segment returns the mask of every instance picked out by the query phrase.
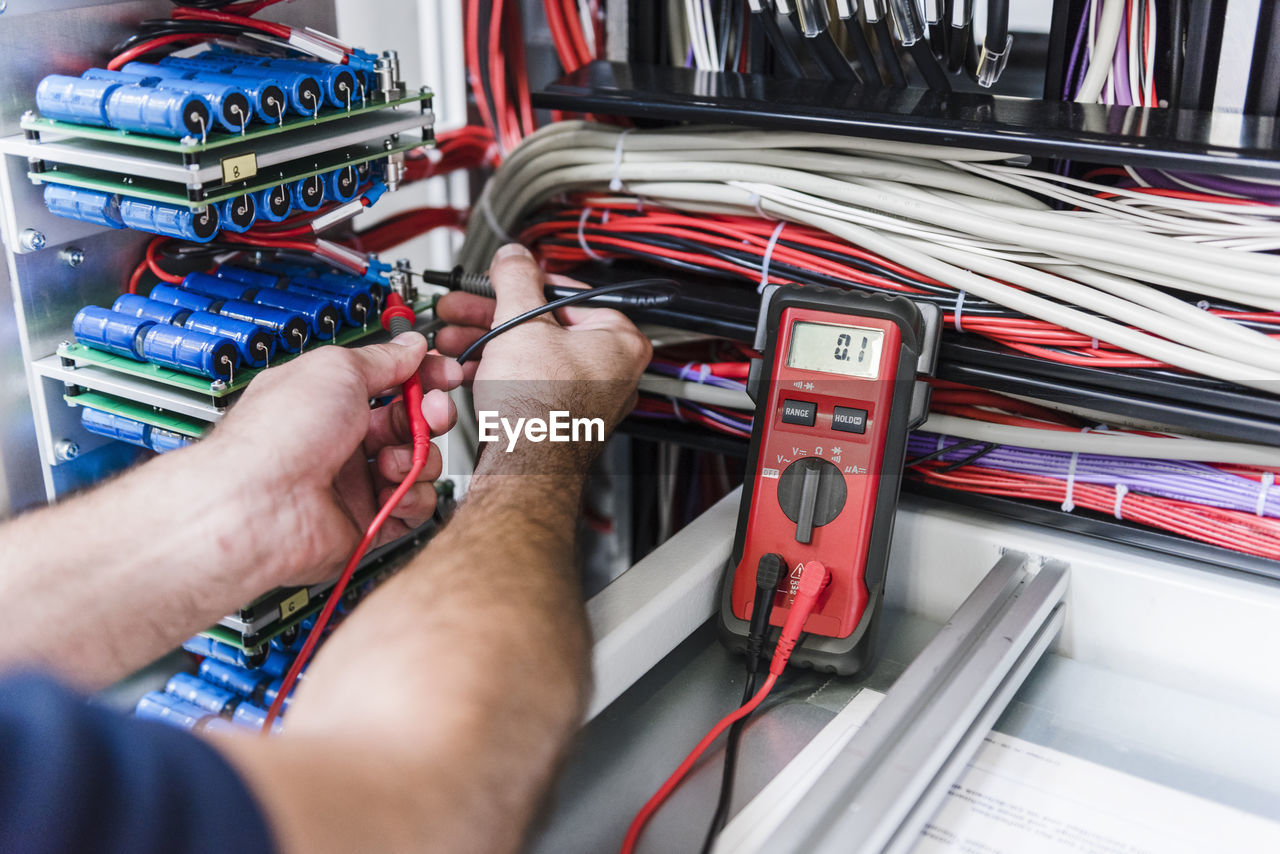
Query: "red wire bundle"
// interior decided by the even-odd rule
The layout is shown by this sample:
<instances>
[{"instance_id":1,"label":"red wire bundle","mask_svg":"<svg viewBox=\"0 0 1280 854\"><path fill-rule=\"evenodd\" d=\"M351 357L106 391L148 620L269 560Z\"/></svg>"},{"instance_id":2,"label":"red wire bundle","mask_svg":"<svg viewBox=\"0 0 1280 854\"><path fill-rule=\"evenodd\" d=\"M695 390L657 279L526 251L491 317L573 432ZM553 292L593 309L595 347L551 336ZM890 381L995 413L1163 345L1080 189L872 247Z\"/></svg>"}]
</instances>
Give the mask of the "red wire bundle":
<instances>
[{"instance_id":1,"label":"red wire bundle","mask_svg":"<svg viewBox=\"0 0 1280 854\"><path fill-rule=\"evenodd\" d=\"M553 209L521 234L521 242L535 247L550 269L561 270L602 258L639 257L656 263L671 262L672 266L692 265L738 277L754 285L778 222L755 217L718 215L691 215L648 205L639 210L634 203L591 200L589 208L573 205ZM1163 363L1038 319L1023 317L991 317L974 314L963 316L963 330L986 337L1012 349L1055 363L1101 368L1169 368ZM941 283L805 225L789 224L773 248L770 260L849 282L904 294L920 293L920 288L836 261L832 254L870 262L907 280L935 287ZM1271 324L1278 328L1272 337L1280 337L1280 312L1243 312L1215 310L1211 312L1230 320ZM673 238L691 245L686 249L661 248L632 239L638 236ZM761 260L745 265L710 253L718 249L749 254ZM779 284L791 281L772 269L768 281ZM955 325L955 312L944 312L944 324Z\"/></svg>"}]
</instances>

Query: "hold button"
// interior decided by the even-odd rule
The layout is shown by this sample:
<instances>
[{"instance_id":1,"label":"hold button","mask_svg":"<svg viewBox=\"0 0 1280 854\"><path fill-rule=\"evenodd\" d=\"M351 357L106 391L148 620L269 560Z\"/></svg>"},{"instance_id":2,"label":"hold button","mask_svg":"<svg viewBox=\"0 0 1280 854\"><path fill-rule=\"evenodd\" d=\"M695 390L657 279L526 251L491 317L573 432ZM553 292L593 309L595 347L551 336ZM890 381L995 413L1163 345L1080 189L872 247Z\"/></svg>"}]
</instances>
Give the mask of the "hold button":
<instances>
[{"instance_id":1,"label":"hold button","mask_svg":"<svg viewBox=\"0 0 1280 854\"><path fill-rule=\"evenodd\" d=\"M817 406L815 402L786 399L783 403L781 421L784 423L811 426L815 425Z\"/></svg>"},{"instance_id":2,"label":"hold button","mask_svg":"<svg viewBox=\"0 0 1280 854\"><path fill-rule=\"evenodd\" d=\"M867 410L836 406L833 410L832 417L832 429L852 433L863 434L866 428Z\"/></svg>"}]
</instances>

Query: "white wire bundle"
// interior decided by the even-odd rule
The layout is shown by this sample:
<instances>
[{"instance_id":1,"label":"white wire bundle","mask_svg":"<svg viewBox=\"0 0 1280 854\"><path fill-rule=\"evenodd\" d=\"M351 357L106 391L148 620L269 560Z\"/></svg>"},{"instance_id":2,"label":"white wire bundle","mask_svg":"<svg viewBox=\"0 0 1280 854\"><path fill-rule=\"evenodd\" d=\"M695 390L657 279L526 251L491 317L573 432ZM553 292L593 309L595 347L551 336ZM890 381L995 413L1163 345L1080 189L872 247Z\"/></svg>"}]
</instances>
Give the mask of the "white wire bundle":
<instances>
[{"instance_id":1,"label":"white wire bundle","mask_svg":"<svg viewBox=\"0 0 1280 854\"><path fill-rule=\"evenodd\" d=\"M570 191L636 196L686 211L761 215L813 226L965 293L1183 369L1280 394L1280 342L1202 310L1155 287L1270 310L1280 310L1280 258L1217 245L1211 241L1278 241L1280 233L1274 210L1258 208L1230 210L1180 199L1152 197L1096 186L1119 196L1108 202L1072 188L1095 185L995 163L1006 157L994 153L816 134L689 127L652 131L629 131L581 122L559 122L537 132L509 157L485 189L479 203L483 216L473 217L459 260L467 269L483 269L498 246L526 215L558 194ZM1081 205L1083 211L1053 210L1027 191Z\"/></svg>"}]
</instances>

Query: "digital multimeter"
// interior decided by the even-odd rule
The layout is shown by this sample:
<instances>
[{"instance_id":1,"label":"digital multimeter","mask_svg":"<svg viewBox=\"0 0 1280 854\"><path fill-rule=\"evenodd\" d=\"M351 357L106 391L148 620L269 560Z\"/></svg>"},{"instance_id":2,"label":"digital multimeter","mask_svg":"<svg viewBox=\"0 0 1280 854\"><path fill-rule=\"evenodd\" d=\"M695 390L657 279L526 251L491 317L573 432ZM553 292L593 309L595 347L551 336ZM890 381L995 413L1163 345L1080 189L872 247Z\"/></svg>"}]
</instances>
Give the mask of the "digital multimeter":
<instances>
[{"instance_id":1,"label":"digital multimeter","mask_svg":"<svg viewBox=\"0 0 1280 854\"><path fill-rule=\"evenodd\" d=\"M857 672L869 660L883 593L885 572L909 430L926 418L930 388L916 375L932 373L940 333L937 308L900 297L852 292L823 287L787 285L777 288L762 315L756 343L764 358L754 365L748 389L757 406L733 552L722 589L720 631L728 646L744 652L753 603L757 567L768 554L777 555L785 568L769 623L782 626L803 564L817 559L830 571L830 582L804 627L805 637L792 656L792 663L841 674Z\"/></svg>"}]
</instances>

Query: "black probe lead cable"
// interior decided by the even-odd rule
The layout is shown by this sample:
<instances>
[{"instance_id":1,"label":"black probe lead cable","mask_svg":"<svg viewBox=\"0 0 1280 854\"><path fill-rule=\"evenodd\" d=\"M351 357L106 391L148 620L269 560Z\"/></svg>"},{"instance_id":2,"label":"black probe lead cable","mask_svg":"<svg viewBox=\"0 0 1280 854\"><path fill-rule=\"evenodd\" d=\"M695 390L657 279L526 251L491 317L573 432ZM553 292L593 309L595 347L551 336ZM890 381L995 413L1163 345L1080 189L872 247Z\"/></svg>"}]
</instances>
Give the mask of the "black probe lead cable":
<instances>
[{"instance_id":1,"label":"black probe lead cable","mask_svg":"<svg viewBox=\"0 0 1280 854\"><path fill-rule=\"evenodd\" d=\"M747 679L744 689L744 704L754 696L762 653L769 629L769 621L776 598L777 587L784 570L782 559L775 553L767 553L759 559L756 575L756 589L746 645L746 659ZM701 850L702 854L710 854L716 839L727 822L733 794L738 752L747 717L733 723L728 733L719 794L715 811Z\"/></svg>"},{"instance_id":2,"label":"black probe lead cable","mask_svg":"<svg viewBox=\"0 0 1280 854\"><path fill-rule=\"evenodd\" d=\"M476 352L495 337L527 321L564 307L585 303L592 303L599 306L642 308L652 308L668 304L673 301L679 290L679 284L672 279L650 278L623 282L579 290L537 307L508 320L489 330L464 350L457 358L458 364L464 364L472 358ZM656 293L645 295L630 294L627 298L607 297L644 288L654 289Z\"/></svg>"}]
</instances>

